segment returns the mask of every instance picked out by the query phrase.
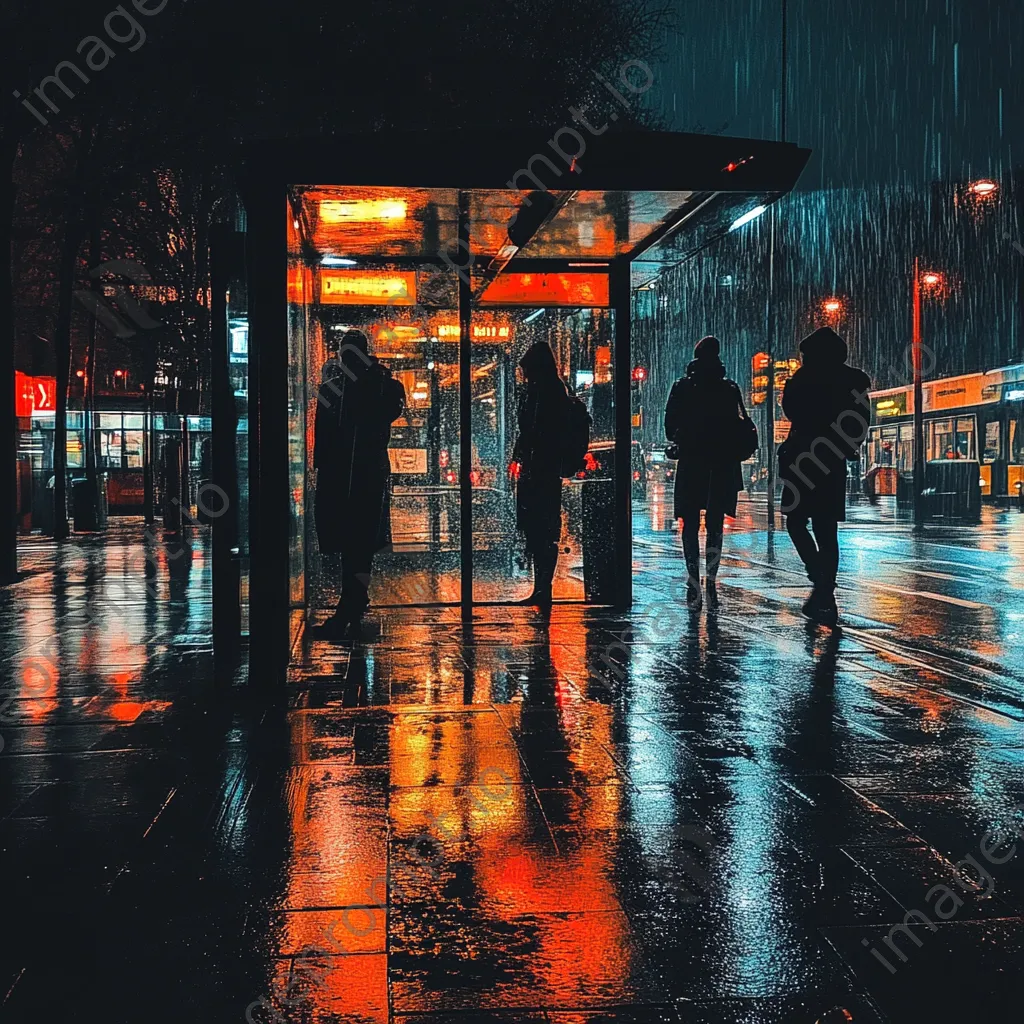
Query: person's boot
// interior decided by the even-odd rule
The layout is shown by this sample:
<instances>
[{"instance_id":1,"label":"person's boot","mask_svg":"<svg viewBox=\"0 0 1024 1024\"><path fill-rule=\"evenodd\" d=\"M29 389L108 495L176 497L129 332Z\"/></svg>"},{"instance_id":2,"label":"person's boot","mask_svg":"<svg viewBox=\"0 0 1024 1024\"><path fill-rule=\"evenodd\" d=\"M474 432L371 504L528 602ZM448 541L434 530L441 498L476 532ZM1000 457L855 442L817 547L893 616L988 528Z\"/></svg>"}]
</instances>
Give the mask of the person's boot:
<instances>
[{"instance_id":1,"label":"person's boot","mask_svg":"<svg viewBox=\"0 0 1024 1024\"><path fill-rule=\"evenodd\" d=\"M804 615L810 618L816 618L822 603L823 591L821 587L816 581L812 581L812 591L801 607Z\"/></svg>"},{"instance_id":2,"label":"person's boot","mask_svg":"<svg viewBox=\"0 0 1024 1024\"><path fill-rule=\"evenodd\" d=\"M343 639L350 624L349 616L341 600L333 613L320 626L318 631L321 637L332 642L339 642Z\"/></svg>"},{"instance_id":3,"label":"person's boot","mask_svg":"<svg viewBox=\"0 0 1024 1024\"><path fill-rule=\"evenodd\" d=\"M816 620L823 625L834 626L838 624L838 609L835 596L835 583L830 583L824 587L820 596L816 616Z\"/></svg>"},{"instance_id":4,"label":"person's boot","mask_svg":"<svg viewBox=\"0 0 1024 1024\"><path fill-rule=\"evenodd\" d=\"M838 620L838 610L835 598L835 582L821 579L815 582L811 593L802 608L804 614L816 622L825 625L835 625Z\"/></svg>"},{"instance_id":5,"label":"person's boot","mask_svg":"<svg viewBox=\"0 0 1024 1024\"><path fill-rule=\"evenodd\" d=\"M556 545L552 545L550 549L539 552L534 555L534 588L530 595L520 603L526 605L532 605L544 608L549 608L553 601L552 588L558 553Z\"/></svg>"}]
</instances>

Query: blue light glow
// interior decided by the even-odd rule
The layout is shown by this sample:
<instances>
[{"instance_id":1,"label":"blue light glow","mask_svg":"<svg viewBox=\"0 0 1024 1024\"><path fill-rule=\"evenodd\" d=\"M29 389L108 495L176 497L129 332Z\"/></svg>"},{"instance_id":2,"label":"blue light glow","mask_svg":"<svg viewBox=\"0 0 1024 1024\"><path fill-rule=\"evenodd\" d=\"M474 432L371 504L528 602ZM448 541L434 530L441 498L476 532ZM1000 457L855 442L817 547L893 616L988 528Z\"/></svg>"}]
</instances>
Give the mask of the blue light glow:
<instances>
[{"instance_id":1,"label":"blue light glow","mask_svg":"<svg viewBox=\"0 0 1024 1024\"><path fill-rule=\"evenodd\" d=\"M735 230L752 221L760 216L766 211L767 206L759 205L737 218L731 225L729 229L730 232Z\"/></svg>"}]
</instances>

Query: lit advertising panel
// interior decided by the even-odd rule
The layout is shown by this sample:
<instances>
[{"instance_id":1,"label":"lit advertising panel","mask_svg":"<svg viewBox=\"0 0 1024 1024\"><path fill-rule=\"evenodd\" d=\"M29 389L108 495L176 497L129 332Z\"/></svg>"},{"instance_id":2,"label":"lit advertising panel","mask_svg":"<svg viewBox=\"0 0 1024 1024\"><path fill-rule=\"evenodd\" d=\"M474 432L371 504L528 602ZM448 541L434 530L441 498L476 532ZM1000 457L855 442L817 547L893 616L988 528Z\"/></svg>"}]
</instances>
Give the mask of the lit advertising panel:
<instances>
[{"instance_id":1,"label":"lit advertising panel","mask_svg":"<svg viewBox=\"0 0 1024 1024\"><path fill-rule=\"evenodd\" d=\"M320 300L321 304L362 305L387 304L402 306L416 304L416 272L353 270L320 270Z\"/></svg>"},{"instance_id":2,"label":"lit advertising panel","mask_svg":"<svg viewBox=\"0 0 1024 1024\"><path fill-rule=\"evenodd\" d=\"M484 305L520 305L536 307L558 307L607 308L610 304L609 276L605 273L503 273L494 279L483 294L480 302Z\"/></svg>"}]
</instances>

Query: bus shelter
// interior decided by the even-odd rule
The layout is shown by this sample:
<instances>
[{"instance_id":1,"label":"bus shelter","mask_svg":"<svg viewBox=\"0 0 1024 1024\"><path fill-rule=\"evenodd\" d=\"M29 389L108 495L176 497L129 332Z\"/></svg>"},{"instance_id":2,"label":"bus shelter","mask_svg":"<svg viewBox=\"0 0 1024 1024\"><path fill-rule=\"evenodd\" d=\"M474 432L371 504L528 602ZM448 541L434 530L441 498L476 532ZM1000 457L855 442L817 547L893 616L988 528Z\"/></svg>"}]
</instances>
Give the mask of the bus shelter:
<instances>
[{"instance_id":1,"label":"bus shelter","mask_svg":"<svg viewBox=\"0 0 1024 1024\"><path fill-rule=\"evenodd\" d=\"M223 240L223 256L214 253L214 305L221 359L215 387L232 406L214 455L237 481L229 496L245 513L244 537L233 515L215 519L214 606L238 600L237 579L218 587L218 560L246 549L250 663L255 672L279 676L300 633L320 619L336 599L337 568L317 551L314 512L313 427L320 374L350 327L366 331L374 353L404 384L408 406L391 435L391 547L378 555L371 598L375 605L457 606L468 621L479 604L516 602L530 587L515 529L514 482L508 473L516 427L517 361L533 341L549 342L564 380L587 403L594 426L584 472L563 486L563 531L555 600L627 605L631 602L632 508L638 465L631 405L631 307L635 290L654 286L658 275L745 224L793 187L810 153L791 144L665 132L606 131L587 137L565 128L547 140L544 135L483 132L378 134L310 143L261 143L245 149L240 182L245 206L245 239ZM239 412L237 361L245 360L244 412ZM233 608L225 620L234 631L241 618Z\"/></svg>"}]
</instances>

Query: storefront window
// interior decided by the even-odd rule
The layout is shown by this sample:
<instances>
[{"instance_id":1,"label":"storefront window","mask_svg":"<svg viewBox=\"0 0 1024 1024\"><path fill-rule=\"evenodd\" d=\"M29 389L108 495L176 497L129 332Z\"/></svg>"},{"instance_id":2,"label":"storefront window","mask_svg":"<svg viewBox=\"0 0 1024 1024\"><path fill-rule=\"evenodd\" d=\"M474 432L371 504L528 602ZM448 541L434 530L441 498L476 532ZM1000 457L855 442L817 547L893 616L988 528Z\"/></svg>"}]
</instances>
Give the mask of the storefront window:
<instances>
[{"instance_id":1,"label":"storefront window","mask_svg":"<svg viewBox=\"0 0 1024 1024\"><path fill-rule=\"evenodd\" d=\"M143 469L143 451L144 431L140 430L125 431L123 435L124 441L124 450L125 466L130 469Z\"/></svg>"}]
</instances>

